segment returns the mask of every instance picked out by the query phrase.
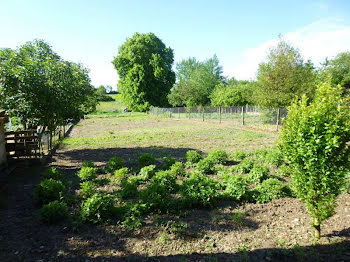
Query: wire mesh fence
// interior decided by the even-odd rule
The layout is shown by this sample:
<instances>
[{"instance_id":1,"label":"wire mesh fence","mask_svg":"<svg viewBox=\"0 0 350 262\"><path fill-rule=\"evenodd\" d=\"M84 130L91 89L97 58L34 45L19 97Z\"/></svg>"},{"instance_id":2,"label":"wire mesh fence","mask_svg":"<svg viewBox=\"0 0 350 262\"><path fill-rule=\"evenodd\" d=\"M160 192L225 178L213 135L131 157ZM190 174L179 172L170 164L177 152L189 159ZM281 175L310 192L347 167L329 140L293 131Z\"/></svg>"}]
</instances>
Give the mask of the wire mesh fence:
<instances>
[{"instance_id":1,"label":"wire mesh fence","mask_svg":"<svg viewBox=\"0 0 350 262\"><path fill-rule=\"evenodd\" d=\"M282 119L287 117L287 112L286 108L271 108L256 106L251 106L245 105L247 106L221 107L184 107L162 108L151 108L150 113L154 115L163 116L178 119L196 119L204 121L214 120L220 123L224 121L229 121L237 125L241 125L274 130L278 130L282 123Z\"/></svg>"}]
</instances>

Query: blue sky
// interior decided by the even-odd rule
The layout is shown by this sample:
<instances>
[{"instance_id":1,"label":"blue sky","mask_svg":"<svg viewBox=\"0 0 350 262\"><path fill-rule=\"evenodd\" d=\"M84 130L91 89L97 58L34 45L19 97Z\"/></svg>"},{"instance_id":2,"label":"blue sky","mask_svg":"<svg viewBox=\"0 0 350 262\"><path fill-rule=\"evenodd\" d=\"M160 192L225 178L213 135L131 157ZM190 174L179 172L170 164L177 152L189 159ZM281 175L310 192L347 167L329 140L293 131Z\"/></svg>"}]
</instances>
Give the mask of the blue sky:
<instances>
[{"instance_id":1,"label":"blue sky","mask_svg":"<svg viewBox=\"0 0 350 262\"><path fill-rule=\"evenodd\" d=\"M330 58L342 51L350 51L350 1L324 1L320 0L312 1L269 1L199 0L175 1L153 0L130 0L126 1L112 0L63 0L57 1L29 0L1 0L0 29L0 48L6 47L14 48L36 38L43 39L50 43L55 51L65 59L82 63L91 70L90 77L94 85L111 85L115 88L119 77L111 62L117 54L119 46L135 32L145 33L153 32L168 46L174 50L176 62L189 57L195 57L201 60L217 54L226 76L241 79L254 79L258 64L264 60L269 49L275 45L279 34L300 50L305 59L310 59L317 65L327 57Z\"/></svg>"}]
</instances>

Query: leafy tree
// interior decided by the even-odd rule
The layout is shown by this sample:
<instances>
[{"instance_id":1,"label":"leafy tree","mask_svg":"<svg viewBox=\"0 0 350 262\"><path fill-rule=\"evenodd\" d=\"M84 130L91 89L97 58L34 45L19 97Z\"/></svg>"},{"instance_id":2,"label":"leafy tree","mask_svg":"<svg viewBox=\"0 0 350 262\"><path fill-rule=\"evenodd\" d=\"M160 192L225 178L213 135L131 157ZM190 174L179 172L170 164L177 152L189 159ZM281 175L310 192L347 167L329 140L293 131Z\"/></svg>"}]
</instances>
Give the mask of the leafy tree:
<instances>
[{"instance_id":1,"label":"leafy tree","mask_svg":"<svg viewBox=\"0 0 350 262\"><path fill-rule=\"evenodd\" d=\"M124 101L129 109L137 111L145 111L151 106L164 106L168 105L167 96L175 81L175 74L172 70L173 58L173 50L165 45L161 40L152 33L144 34L135 33L132 38L129 39L119 48L118 55L114 58L113 63L119 75L120 79L118 85L118 89L122 95Z\"/></svg>"},{"instance_id":2,"label":"leafy tree","mask_svg":"<svg viewBox=\"0 0 350 262\"><path fill-rule=\"evenodd\" d=\"M271 49L266 62L259 65L257 80L259 88L259 104L271 107L284 107L289 105L296 96L301 97L304 93L309 97L313 97L315 85L316 74L310 61L304 62L298 50L294 48L281 39L276 47Z\"/></svg>"},{"instance_id":3,"label":"leafy tree","mask_svg":"<svg viewBox=\"0 0 350 262\"><path fill-rule=\"evenodd\" d=\"M198 62L195 58L191 58L184 60L177 64L176 68L177 70L177 81L168 97L170 103L174 106L202 106L209 104L210 100L209 96L215 87L224 80L222 73L222 68L219 64L218 58L214 55L213 57L203 62Z\"/></svg>"},{"instance_id":4,"label":"leafy tree","mask_svg":"<svg viewBox=\"0 0 350 262\"><path fill-rule=\"evenodd\" d=\"M211 102L212 106L244 106L247 104L253 104L253 96L255 89L254 82L250 82L246 81L241 83L239 80L230 85L222 83L215 87L214 91L210 94Z\"/></svg>"},{"instance_id":5,"label":"leafy tree","mask_svg":"<svg viewBox=\"0 0 350 262\"><path fill-rule=\"evenodd\" d=\"M329 81L319 85L316 91L315 100L309 104L308 98L304 95L301 100L293 102L289 109L288 118L285 120L280 137L281 141L280 145L283 153L288 163L293 170L292 177L293 186L298 197L304 202L309 213L312 219L312 226L315 230L315 237L319 239L321 230L320 226L323 221L333 215L336 204L336 197L339 195L344 184L344 174L348 167L349 149L346 143L350 140L350 134L349 107L341 96L341 86L333 87Z\"/></svg>"},{"instance_id":6,"label":"leafy tree","mask_svg":"<svg viewBox=\"0 0 350 262\"><path fill-rule=\"evenodd\" d=\"M337 55L333 60L327 61L326 60L325 67L323 73L324 77L327 77L327 75L331 75L331 80L333 85L340 85L344 88L343 92L347 94L350 92L350 52L342 52Z\"/></svg>"}]
</instances>

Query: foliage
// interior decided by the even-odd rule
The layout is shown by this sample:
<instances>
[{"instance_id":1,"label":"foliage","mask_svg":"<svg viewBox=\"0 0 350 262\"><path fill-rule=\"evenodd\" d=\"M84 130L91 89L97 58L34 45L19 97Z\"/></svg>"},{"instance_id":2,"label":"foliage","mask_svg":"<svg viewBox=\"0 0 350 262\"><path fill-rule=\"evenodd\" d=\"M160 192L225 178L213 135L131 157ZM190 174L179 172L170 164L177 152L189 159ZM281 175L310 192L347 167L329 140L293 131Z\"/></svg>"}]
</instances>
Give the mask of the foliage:
<instances>
[{"instance_id":1,"label":"foliage","mask_svg":"<svg viewBox=\"0 0 350 262\"><path fill-rule=\"evenodd\" d=\"M199 162L199 161L203 159L203 158L197 151L193 150L190 150L186 152L186 165L189 166L193 166Z\"/></svg>"},{"instance_id":2,"label":"foliage","mask_svg":"<svg viewBox=\"0 0 350 262\"><path fill-rule=\"evenodd\" d=\"M218 149L213 151L212 151L208 154L207 158L209 159L216 164L225 164L228 159L228 155L225 151Z\"/></svg>"},{"instance_id":3,"label":"foliage","mask_svg":"<svg viewBox=\"0 0 350 262\"><path fill-rule=\"evenodd\" d=\"M330 81L319 84L314 102L309 103L307 98L304 96L301 101L295 101L289 109L288 118L285 120L281 134L281 142L280 146L287 162L293 170L292 176L293 186L298 197L304 202L309 213L313 220L312 225L316 230L315 236L319 239L320 227L322 221L333 215L336 204L335 200L343 187L345 172L348 168L349 150L347 143L350 139L349 107L341 96L341 87L332 87Z\"/></svg>"},{"instance_id":4,"label":"foliage","mask_svg":"<svg viewBox=\"0 0 350 262\"><path fill-rule=\"evenodd\" d=\"M241 173L249 173L253 167L254 165L254 160L250 158L246 158L242 160L238 165L234 166L234 170Z\"/></svg>"},{"instance_id":5,"label":"foliage","mask_svg":"<svg viewBox=\"0 0 350 262\"><path fill-rule=\"evenodd\" d=\"M207 158L200 160L196 165L196 170L204 174L210 174L214 172L215 170L215 163L212 159L207 157Z\"/></svg>"},{"instance_id":6,"label":"foliage","mask_svg":"<svg viewBox=\"0 0 350 262\"><path fill-rule=\"evenodd\" d=\"M245 179L242 175L235 175L233 176L229 176L225 181L226 189L225 187L224 196L226 197L233 200L238 201L242 200L247 192L249 188L247 183Z\"/></svg>"},{"instance_id":7,"label":"foliage","mask_svg":"<svg viewBox=\"0 0 350 262\"><path fill-rule=\"evenodd\" d=\"M258 164L254 165L249 174L249 180L254 183L257 184L261 183L262 182L267 179L268 179L269 175L269 169L268 167L264 165L263 165Z\"/></svg>"},{"instance_id":8,"label":"foliage","mask_svg":"<svg viewBox=\"0 0 350 262\"><path fill-rule=\"evenodd\" d=\"M94 162L90 161L84 161L82 165L82 167L86 167L95 168L95 166Z\"/></svg>"},{"instance_id":9,"label":"foliage","mask_svg":"<svg viewBox=\"0 0 350 262\"><path fill-rule=\"evenodd\" d=\"M112 218L114 211L114 198L110 195L105 194L101 193L96 193L82 203L81 210L81 216L83 220L84 221L94 223L104 222Z\"/></svg>"},{"instance_id":10,"label":"foliage","mask_svg":"<svg viewBox=\"0 0 350 262\"><path fill-rule=\"evenodd\" d=\"M117 170L115 170L114 175L114 177L120 181L123 181L121 180L126 179L127 174L130 172L128 168L124 167L125 168L121 168Z\"/></svg>"},{"instance_id":11,"label":"foliage","mask_svg":"<svg viewBox=\"0 0 350 262\"><path fill-rule=\"evenodd\" d=\"M77 175L80 179L82 181L84 181L93 180L97 178L96 170L92 167L82 167L80 171L79 171Z\"/></svg>"},{"instance_id":12,"label":"foliage","mask_svg":"<svg viewBox=\"0 0 350 262\"><path fill-rule=\"evenodd\" d=\"M249 153L245 151L242 151L239 150L235 151L232 155L233 160L236 161L241 161L247 157L248 155L249 157Z\"/></svg>"},{"instance_id":13,"label":"foliage","mask_svg":"<svg viewBox=\"0 0 350 262\"><path fill-rule=\"evenodd\" d=\"M121 190L122 196L123 198L132 197L137 195L138 193L138 182L137 177L135 180L135 177L128 177L130 178L124 179L121 181L122 191Z\"/></svg>"},{"instance_id":14,"label":"foliage","mask_svg":"<svg viewBox=\"0 0 350 262\"><path fill-rule=\"evenodd\" d=\"M176 182L176 176L169 171L159 171L152 177L151 182L152 183L154 183L159 184L159 185L164 187L171 193L175 192L178 188L178 186Z\"/></svg>"},{"instance_id":15,"label":"foliage","mask_svg":"<svg viewBox=\"0 0 350 262\"><path fill-rule=\"evenodd\" d=\"M148 165L150 166L145 166L140 170L139 175L142 179L147 180L152 178L156 173L156 166L154 165Z\"/></svg>"},{"instance_id":16,"label":"foliage","mask_svg":"<svg viewBox=\"0 0 350 262\"><path fill-rule=\"evenodd\" d=\"M183 106L190 107L202 105L203 106L209 104L209 97L215 86L222 82L225 79L222 75L222 68L219 64L219 60L215 54L213 57L203 62L199 62L194 58L183 60L176 65L177 72L176 73L177 82L172 89L168 97L169 103L175 106Z\"/></svg>"},{"instance_id":17,"label":"foliage","mask_svg":"<svg viewBox=\"0 0 350 262\"><path fill-rule=\"evenodd\" d=\"M265 180L256 189L258 193L256 196L256 199L257 203L265 203L270 201L274 199L278 199L284 195L283 188L283 183L280 181L274 178L270 178Z\"/></svg>"},{"instance_id":18,"label":"foliage","mask_svg":"<svg viewBox=\"0 0 350 262\"><path fill-rule=\"evenodd\" d=\"M93 181L85 181L81 183L80 184L80 195L84 198L88 198L92 196L92 195L96 193L95 184Z\"/></svg>"},{"instance_id":19,"label":"foliage","mask_svg":"<svg viewBox=\"0 0 350 262\"><path fill-rule=\"evenodd\" d=\"M108 169L111 173L112 172L116 170L121 169L123 166L123 162L121 158L119 157L113 157L109 159L108 164Z\"/></svg>"},{"instance_id":20,"label":"foliage","mask_svg":"<svg viewBox=\"0 0 350 262\"><path fill-rule=\"evenodd\" d=\"M156 164L155 163L155 158L152 154L148 153L144 153L146 154L142 154L138 156L138 163L140 167L141 168L147 166Z\"/></svg>"},{"instance_id":21,"label":"foliage","mask_svg":"<svg viewBox=\"0 0 350 262\"><path fill-rule=\"evenodd\" d=\"M42 175L43 178L46 179L51 179L49 178L56 180L61 180L63 178L63 174L56 169L51 167L52 168L48 168Z\"/></svg>"},{"instance_id":22,"label":"foliage","mask_svg":"<svg viewBox=\"0 0 350 262\"><path fill-rule=\"evenodd\" d=\"M172 200L170 193L166 188L165 186L155 182L149 184L147 188L143 191L142 191L140 195L140 199L141 203L146 204L148 208L152 211L158 211L163 212L167 211L170 204Z\"/></svg>"},{"instance_id":23,"label":"foliage","mask_svg":"<svg viewBox=\"0 0 350 262\"><path fill-rule=\"evenodd\" d=\"M176 161L173 157L163 157L163 162L162 169L164 170L168 170Z\"/></svg>"},{"instance_id":24,"label":"foliage","mask_svg":"<svg viewBox=\"0 0 350 262\"><path fill-rule=\"evenodd\" d=\"M204 175L196 173L193 173L189 178L185 180L181 186L180 191L181 198L184 204L189 207L196 206L204 207L211 206L215 203L219 196L218 190L219 188L219 183L215 180Z\"/></svg>"},{"instance_id":25,"label":"foliage","mask_svg":"<svg viewBox=\"0 0 350 262\"><path fill-rule=\"evenodd\" d=\"M295 96L300 97L306 93L309 97L313 97L316 78L312 63L309 61L305 64L298 50L289 45L286 41L281 40L275 48L271 49L266 62L259 65L257 77L257 81L259 88L258 96L260 105L271 107L284 107L290 105Z\"/></svg>"},{"instance_id":26,"label":"foliage","mask_svg":"<svg viewBox=\"0 0 350 262\"><path fill-rule=\"evenodd\" d=\"M282 165L283 163L283 156L281 152L277 147L276 149L274 149L268 150L267 154L265 156L265 163L269 164L275 167L278 167Z\"/></svg>"},{"instance_id":27,"label":"foliage","mask_svg":"<svg viewBox=\"0 0 350 262\"><path fill-rule=\"evenodd\" d=\"M178 177L185 176L186 173L185 170L183 163L179 162L175 162L171 167L169 171L174 177Z\"/></svg>"},{"instance_id":28,"label":"foliage","mask_svg":"<svg viewBox=\"0 0 350 262\"><path fill-rule=\"evenodd\" d=\"M114 58L113 63L117 71L120 78L118 85L118 89L122 95L124 101L129 109L136 111L145 111L151 106L165 106L168 104L167 99L168 94L175 81L175 75L172 70L173 60L173 50L165 45L161 40L152 33L144 34L135 33L132 38L130 38L119 48L118 55Z\"/></svg>"},{"instance_id":29,"label":"foliage","mask_svg":"<svg viewBox=\"0 0 350 262\"><path fill-rule=\"evenodd\" d=\"M62 182L52 179L43 179L36 187L34 191L36 197L40 202L45 203L52 202L50 201L60 200L66 188Z\"/></svg>"},{"instance_id":30,"label":"foliage","mask_svg":"<svg viewBox=\"0 0 350 262\"><path fill-rule=\"evenodd\" d=\"M40 215L42 220L50 224L54 224L59 222L67 218L69 214L68 211L67 205L64 203L56 200L54 201L49 203L43 206L40 210Z\"/></svg>"},{"instance_id":31,"label":"foliage","mask_svg":"<svg viewBox=\"0 0 350 262\"><path fill-rule=\"evenodd\" d=\"M130 230L140 229L139 228L141 227L143 220L142 216L146 213L148 209L146 204L142 204L139 203L135 204L134 204L130 207L125 215L125 220L121 224Z\"/></svg>"}]
</instances>

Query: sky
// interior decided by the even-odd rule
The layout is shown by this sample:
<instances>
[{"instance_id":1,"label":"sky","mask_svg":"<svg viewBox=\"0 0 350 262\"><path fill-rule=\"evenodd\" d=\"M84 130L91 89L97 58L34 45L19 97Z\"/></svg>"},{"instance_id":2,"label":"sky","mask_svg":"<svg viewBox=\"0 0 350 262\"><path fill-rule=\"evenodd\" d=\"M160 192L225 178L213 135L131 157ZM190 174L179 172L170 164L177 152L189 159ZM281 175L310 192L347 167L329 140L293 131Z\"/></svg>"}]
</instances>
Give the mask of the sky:
<instances>
[{"instance_id":1,"label":"sky","mask_svg":"<svg viewBox=\"0 0 350 262\"><path fill-rule=\"evenodd\" d=\"M227 0L178 0L174 1L156 0L49 0L0 0L1 5L0 22L0 48L14 48L34 39L42 39L48 42L63 59L84 64L90 71L90 77L93 85L111 85L113 89L117 89L118 75L111 62L118 53L118 48L136 32L143 33L152 32L174 51L175 63L190 57L195 57L201 61L217 55L226 77L234 77L240 80L251 80L255 79L259 63L265 61L270 48L276 45L279 35L299 50L305 60L311 59L317 67L326 58L331 59L339 52L350 51L350 1L346 0L285 1L281 0L247 0L243 1Z\"/></svg>"}]
</instances>

